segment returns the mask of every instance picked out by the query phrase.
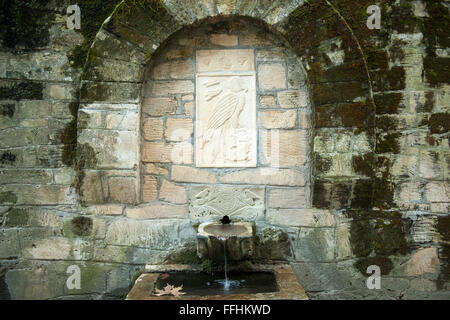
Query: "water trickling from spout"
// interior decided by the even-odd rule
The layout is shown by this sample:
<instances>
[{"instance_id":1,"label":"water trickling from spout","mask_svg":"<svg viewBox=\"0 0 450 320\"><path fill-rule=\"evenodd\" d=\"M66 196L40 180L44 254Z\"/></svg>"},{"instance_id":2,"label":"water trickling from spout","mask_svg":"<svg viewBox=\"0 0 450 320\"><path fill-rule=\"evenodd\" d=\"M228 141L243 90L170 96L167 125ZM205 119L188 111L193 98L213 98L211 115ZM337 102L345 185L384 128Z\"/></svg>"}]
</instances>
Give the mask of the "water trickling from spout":
<instances>
[{"instance_id":1,"label":"water trickling from spout","mask_svg":"<svg viewBox=\"0 0 450 320\"><path fill-rule=\"evenodd\" d=\"M225 280L223 285L225 290L228 290L230 286L230 283L228 279L227 270L227 260L226 245L226 241L227 239L223 237L218 237L219 240L222 241L223 245L224 253L224 270Z\"/></svg>"}]
</instances>

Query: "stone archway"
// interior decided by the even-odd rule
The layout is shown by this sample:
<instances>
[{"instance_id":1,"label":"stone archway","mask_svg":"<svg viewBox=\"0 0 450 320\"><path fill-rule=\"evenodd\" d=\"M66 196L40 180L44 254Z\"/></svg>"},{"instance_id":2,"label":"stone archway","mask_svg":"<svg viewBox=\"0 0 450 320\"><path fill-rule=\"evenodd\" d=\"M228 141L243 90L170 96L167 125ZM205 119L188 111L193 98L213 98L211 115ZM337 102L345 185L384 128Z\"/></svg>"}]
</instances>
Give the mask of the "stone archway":
<instances>
[{"instance_id":1,"label":"stone archway","mask_svg":"<svg viewBox=\"0 0 450 320\"><path fill-rule=\"evenodd\" d=\"M341 15L327 2L320 0L306 4L281 0L263 10L262 4L232 6L225 14L229 17L244 17L261 21L266 28L287 41L288 45L302 61L307 72L312 102L312 143L313 148L311 186L312 205L307 208L276 208L274 214L268 213L265 222L270 228L288 228L294 256L296 261L327 262L352 257L348 223L330 210L370 208L372 204L375 168L373 164L375 145L374 108L366 61L355 35ZM210 12L204 5L196 6L197 0L180 10L177 1L159 3L145 2L149 6L124 1L105 22L97 35L88 55L81 87L77 157L82 160L80 166L80 200L87 205L118 203L124 205L127 219L115 221L113 230L123 229L125 234L134 233L135 228L147 228L147 224L133 219L157 219L166 227L172 223L165 219L187 217L187 209L171 206L172 215L162 217L160 213L167 209L166 205L143 208L138 205L141 195L140 189L146 182L141 180L139 143L140 131L140 95L144 79L144 69L172 35L189 26L199 26L205 21L219 21L225 16L217 11ZM174 242L192 240L192 233L176 228L184 235ZM119 239L111 232L114 245L130 240Z\"/></svg>"},{"instance_id":2,"label":"stone archway","mask_svg":"<svg viewBox=\"0 0 450 320\"><path fill-rule=\"evenodd\" d=\"M353 168L355 159L369 157L374 150L373 135L371 88L368 78L365 62L354 36L341 18L333 9L319 1L313 5L304 5L296 1L277 1L266 7L262 3L220 4L216 7L194 1L182 9L177 1L168 1L161 3L147 2L143 5L125 0L116 9L112 16L105 21L91 48L85 68L81 88L78 145L78 151L95 157L82 162L81 200L86 203L104 203L113 202L138 203L138 133L127 127L137 120L140 88L142 84L144 67L157 49L173 34L184 27L197 24L204 18L226 15L245 16L262 20L273 30L288 40L294 51L304 59L310 79L314 113L314 140L316 145L314 163L315 192L314 205L324 208L337 208L342 205L334 200L342 201L341 192L356 192L355 198L366 192L371 182ZM335 157L322 145L330 143L329 136L337 135L357 141L351 149L344 147ZM331 33L319 25L323 17L318 10L322 10L335 32ZM100 117L108 117L102 131L98 132L99 126L89 124ZM334 181L339 176L346 176L345 183ZM94 140L99 142L98 149L89 144ZM314 37L304 31L314 32L313 27L317 26ZM117 185L126 186L126 193ZM113 127L117 121L123 127ZM341 168L349 168L343 175ZM86 188L91 191L83 193Z\"/></svg>"}]
</instances>

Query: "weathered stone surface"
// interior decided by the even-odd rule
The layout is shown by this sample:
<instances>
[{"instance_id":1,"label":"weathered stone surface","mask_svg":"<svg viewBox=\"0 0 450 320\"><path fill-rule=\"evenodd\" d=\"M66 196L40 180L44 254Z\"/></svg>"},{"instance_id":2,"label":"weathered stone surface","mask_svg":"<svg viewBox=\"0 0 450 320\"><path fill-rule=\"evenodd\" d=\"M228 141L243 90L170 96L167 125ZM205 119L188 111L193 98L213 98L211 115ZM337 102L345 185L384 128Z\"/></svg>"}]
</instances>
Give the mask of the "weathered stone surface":
<instances>
[{"instance_id":1,"label":"weathered stone surface","mask_svg":"<svg viewBox=\"0 0 450 320\"><path fill-rule=\"evenodd\" d=\"M399 192L398 190L398 196L399 200L404 201L410 202L411 201L420 201L422 196L421 189L422 191L423 184L419 181L413 181L409 182L406 182L398 185Z\"/></svg>"},{"instance_id":2,"label":"weathered stone surface","mask_svg":"<svg viewBox=\"0 0 450 320\"><path fill-rule=\"evenodd\" d=\"M450 187L448 182L446 181L433 181L428 183L425 187L425 195L428 201L433 202L450 202Z\"/></svg>"},{"instance_id":3,"label":"weathered stone surface","mask_svg":"<svg viewBox=\"0 0 450 320\"><path fill-rule=\"evenodd\" d=\"M171 95L180 94L188 94L194 92L194 85L193 81L189 80L173 80L171 81L154 81L152 85L151 90L152 95L157 96Z\"/></svg>"},{"instance_id":4,"label":"weathered stone surface","mask_svg":"<svg viewBox=\"0 0 450 320\"><path fill-rule=\"evenodd\" d=\"M283 61L287 60L288 56L288 54L286 48L278 47L274 48L266 49L261 49L257 51L256 59L260 62L279 61Z\"/></svg>"},{"instance_id":5,"label":"weathered stone surface","mask_svg":"<svg viewBox=\"0 0 450 320\"><path fill-rule=\"evenodd\" d=\"M414 253L410 259L403 264L401 268L405 275L410 276L416 276L423 275L427 273L436 273L438 270L438 265L439 261L438 256L438 252L437 248L426 248L424 249L420 249L415 253Z\"/></svg>"},{"instance_id":6,"label":"weathered stone surface","mask_svg":"<svg viewBox=\"0 0 450 320\"><path fill-rule=\"evenodd\" d=\"M210 35L210 41L213 45L226 46L230 47L231 46L237 46L238 44L238 38L236 35L222 34L214 34Z\"/></svg>"},{"instance_id":7,"label":"weathered stone surface","mask_svg":"<svg viewBox=\"0 0 450 320\"><path fill-rule=\"evenodd\" d=\"M269 164L273 167L299 167L304 165L309 154L309 148L308 139L306 131L288 130L262 130L260 136L261 149L263 155L262 164Z\"/></svg>"},{"instance_id":8,"label":"weathered stone surface","mask_svg":"<svg viewBox=\"0 0 450 320\"><path fill-rule=\"evenodd\" d=\"M88 144L95 152L96 163L95 167L93 166L90 168L108 168L133 169L137 164L138 140L137 133L130 131L97 130L96 130L80 130L78 138L78 144ZM104 146L108 146L107 150Z\"/></svg>"},{"instance_id":9,"label":"weathered stone surface","mask_svg":"<svg viewBox=\"0 0 450 320\"><path fill-rule=\"evenodd\" d=\"M69 186L47 185L20 185L16 184L14 185L6 185L0 186L0 204L32 205L44 205L67 204L74 204L73 190Z\"/></svg>"},{"instance_id":10,"label":"weathered stone surface","mask_svg":"<svg viewBox=\"0 0 450 320\"><path fill-rule=\"evenodd\" d=\"M127 204L131 204L136 202L136 187L137 183L135 178L123 177L110 177L109 182L110 200L113 202L123 203Z\"/></svg>"},{"instance_id":11,"label":"weathered stone surface","mask_svg":"<svg viewBox=\"0 0 450 320\"><path fill-rule=\"evenodd\" d=\"M86 73L84 77L85 80L108 81L117 81L138 82L142 80L143 70L142 65L133 63L126 61L112 59L102 58L98 58L93 61L88 61L88 68Z\"/></svg>"},{"instance_id":12,"label":"weathered stone surface","mask_svg":"<svg viewBox=\"0 0 450 320\"><path fill-rule=\"evenodd\" d=\"M172 218L186 218L188 214L187 206L178 206L163 204L149 204L151 205L146 205L142 207L130 208L126 208L126 217L134 219L149 219Z\"/></svg>"},{"instance_id":13,"label":"weathered stone surface","mask_svg":"<svg viewBox=\"0 0 450 320\"><path fill-rule=\"evenodd\" d=\"M55 297L63 295L63 289L65 286L65 282L67 279L67 273L64 278L60 275L63 273L62 268L55 267L52 260L52 262L41 262L41 264L37 266L32 266L32 268L11 270L6 274L6 281L11 295L11 299L15 299L38 300L55 298ZM68 266L66 262L65 264L66 271Z\"/></svg>"},{"instance_id":14,"label":"weathered stone surface","mask_svg":"<svg viewBox=\"0 0 450 320\"><path fill-rule=\"evenodd\" d=\"M270 208L287 208L285 209L294 208L303 208L308 205L307 198L307 192L305 188L271 188L268 192L268 204Z\"/></svg>"},{"instance_id":15,"label":"weathered stone surface","mask_svg":"<svg viewBox=\"0 0 450 320\"><path fill-rule=\"evenodd\" d=\"M147 163L145 164L144 165L144 170L145 174L165 175L168 174L169 171L165 168L154 165L156 164L151 163Z\"/></svg>"},{"instance_id":16,"label":"weathered stone surface","mask_svg":"<svg viewBox=\"0 0 450 320\"><path fill-rule=\"evenodd\" d=\"M310 129L311 127L311 113L307 112L299 112L299 127L302 129Z\"/></svg>"},{"instance_id":17,"label":"weathered stone surface","mask_svg":"<svg viewBox=\"0 0 450 320\"><path fill-rule=\"evenodd\" d=\"M9 169L3 170L5 169L0 169L0 184L18 184L23 183L25 179L29 184L48 184L53 182L52 172L49 170L33 170L35 169L27 170Z\"/></svg>"},{"instance_id":18,"label":"weathered stone surface","mask_svg":"<svg viewBox=\"0 0 450 320\"><path fill-rule=\"evenodd\" d=\"M195 168L184 166L172 166L171 179L174 181L184 182L201 183L216 183L216 178L215 174L206 170L195 169Z\"/></svg>"},{"instance_id":19,"label":"weathered stone surface","mask_svg":"<svg viewBox=\"0 0 450 320\"><path fill-rule=\"evenodd\" d=\"M352 248L350 240L350 225L346 223L347 224L342 224L338 225L336 234L337 238L336 237L337 255L337 259L341 260L351 258L353 254L352 252Z\"/></svg>"},{"instance_id":20,"label":"weathered stone surface","mask_svg":"<svg viewBox=\"0 0 450 320\"><path fill-rule=\"evenodd\" d=\"M90 259L90 244L84 240L78 239L72 240L65 238L48 238L50 239L45 239L34 241L34 246L25 248L24 251L24 256L29 259L48 260L86 260Z\"/></svg>"},{"instance_id":21,"label":"weathered stone surface","mask_svg":"<svg viewBox=\"0 0 450 320\"><path fill-rule=\"evenodd\" d=\"M105 242L111 245L118 245L167 250L178 248L184 242L188 240L194 240L196 236L194 229L187 223L174 220L144 221L125 218L114 221L109 227L106 235Z\"/></svg>"},{"instance_id":22,"label":"weathered stone surface","mask_svg":"<svg viewBox=\"0 0 450 320\"><path fill-rule=\"evenodd\" d=\"M142 248L138 248L118 246L106 246L104 247L99 244L94 247L93 257L95 261L104 262L126 263L139 264L159 264L163 263L169 253L165 251L151 250Z\"/></svg>"},{"instance_id":23,"label":"weathered stone surface","mask_svg":"<svg viewBox=\"0 0 450 320\"><path fill-rule=\"evenodd\" d=\"M270 36L265 33L255 33L257 34L251 33L246 33L241 36L241 45L250 46L268 46L272 44L273 44L273 38L272 40Z\"/></svg>"},{"instance_id":24,"label":"weathered stone surface","mask_svg":"<svg viewBox=\"0 0 450 320\"><path fill-rule=\"evenodd\" d=\"M299 171L291 169L260 168L258 169L250 169L238 171L231 173L226 174L218 178L221 183L237 183L269 185L301 186L305 185L305 175Z\"/></svg>"},{"instance_id":25,"label":"weathered stone surface","mask_svg":"<svg viewBox=\"0 0 450 320\"><path fill-rule=\"evenodd\" d=\"M187 199L186 195L186 191L185 187L171 183L167 180L163 180L163 182L161 186L160 195L159 194L160 200L166 201L177 204L182 204L186 203Z\"/></svg>"},{"instance_id":26,"label":"weathered stone surface","mask_svg":"<svg viewBox=\"0 0 450 320\"><path fill-rule=\"evenodd\" d=\"M186 115L192 117L194 116L194 111L195 105L193 101L189 102L187 102L184 104L185 112Z\"/></svg>"},{"instance_id":27,"label":"weathered stone surface","mask_svg":"<svg viewBox=\"0 0 450 320\"><path fill-rule=\"evenodd\" d=\"M197 60L197 72L203 72L226 71L232 70L233 71L251 71L255 70L254 65L254 59L253 50L241 49L235 49L231 50L201 50L197 51L196 62Z\"/></svg>"},{"instance_id":28,"label":"weathered stone surface","mask_svg":"<svg viewBox=\"0 0 450 320\"><path fill-rule=\"evenodd\" d=\"M158 183L157 178L156 178L152 176L145 176L143 177L142 188L142 200L145 202L155 200L157 199L158 189Z\"/></svg>"},{"instance_id":29,"label":"weathered stone surface","mask_svg":"<svg viewBox=\"0 0 450 320\"><path fill-rule=\"evenodd\" d=\"M421 152L419 162L419 168L420 176L427 179L432 179L439 178L441 175L441 170L438 155L437 153L430 151L426 151L428 152Z\"/></svg>"},{"instance_id":30,"label":"weathered stone surface","mask_svg":"<svg viewBox=\"0 0 450 320\"><path fill-rule=\"evenodd\" d=\"M334 228L300 228L293 244L293 249L296 260L302 262L322 262L334 260L335 245Z\"/></svg>"},{"instance_id":31,"label":"weathered stone surface","mask_svg":"<svg viewBox=\"0 0 450 320\"><path fill-rule=\"evenodd\" d=\"M193 65L192 61L188 60L173 60L175 61L170 61L159 64L153 69L153 78L158 80L175 79L189 79L193 77Z\"/></svg>"},{"instance_id":32,"label":"weathered stone surface","mask_svg":"<svg viewBox=\"0 0 450 320\"><path fill-rule=\"evenodd\" d=\"M20 235L16 229L2 229L0 232L0 259L8 259L14 257L18 257L21 251L20 242Z\"/></svg>"},{"instance_id":33,"label":"weathered stone surface","mask_svg":"<svg viewBox=\"0 0 450 320\"><path fill-rule=\"evenodd\" d=\"M81 90L81 101L90 103L97 102L126 103L139 103L140 84L135 83L117 82L99 82L87 81L83 80Z\"/></svg>"},{"instance_id":34,"label":"weathered stone surface","mask_svg":"<svg viewBox=\"0 0 450 320\"><path fill-rule=\"evenodd\" d=\"M276 106L275 97L272 95L261 95L259 99L259 102L262 107L274 107Z\"/></svg>"},{"instance_id":35,"label":"weathered stone surface","mask_svg":"<svg viewBox=\"0 0 450 320\"><path fill-rule=\"evenodd\" d=\"M334 226L335 221L333 216L328 210L310 209L269 209L268 214L268 220L271 224L283 226L308 227L329 227Z\"/></svg>"},{"instance_id":36,"label":"weathered stone surface","mask_svg":"<svg viewBox=\"0 0 450 320\"><path fill-rule=\"evenodd\" d=\"M258 68L258 79L259 89L263 91L278 89L283 89L287 87L286 80L286 72L285 67L281 64L261 64Z\"/></svg>"},{"instance_id":37,"label":"weathered stone surface","mask_svg":"<svg viewBox=\"0 0 450 320\"><path fill-rule=\"evenodd\" d=\"M146 162L150 162L167 163L171 162L179 164L191 164L193 161L193 151L192 144L186 142L182 143L177 143L167 144L163 142L149 142L144 144L142 152L142 161Z\"/></svg>"},{"instance_id":38,"label":"weathered stone surface","mask_svg":"<svg viewBox=\"0 0 450 320\"><path fill-rule=\"evenodd\" d=\"M193 123L192 119L174 118L168 118L166 121L166 129L165 133L166 141L178 141L176 142L185 141L190 141L191 137L193 134Z\"/></svg>"},{"instance_id":39,"label":"weathered stone surface","mask_svg":"<svg viewBox=\"0 0 450 320\"><path fill-rule=\"evenodd\" d=\"M146 140L160 140L163 138L164 128L163 129L164 124L162 119L158 119L151 118L144 120L143 125L143 132L142 130L143 135Z\"/></svg>"},{"instance_id":40,"label":"weathered stone surface","mask_svg":"<svg viewBox=\"0 0 450 320\"><path fill-rule=\"evenodd\" d=\"M175 114L178 104L177 100L174 98L143 98L142 111L151 116L159 116L167 114Z\"/></svg>"},{"instance_id":41,"label":"weathered stone surface","mask_svg":"<svg viewBox=\"0 0 450 320\"><path fill-rule=\"evenodd\" d=\"M105 215L118 216L122 215L123 211L123 206L121 205L107 204L109 205L100 205L90 206L86 208L86 211L91 214L96 215Z\"/></svg>"},{"instance_id":42,"label":"weathered stone surface","mask_svg":"<svg viewBox=\"0 0 450 320\"><path fill-rule=\"evenodd\" d=\"M83 178L81 182L80 191L80 195L82 202L90 204L101 204L105 202L106 196L104 191L102 181L103 183L103 176L102 172L89 170L83 170Z\"/></svg>"},{"instance_id":43,"label":"weathered stone surface","mask_svg":"<svg viewBox=\"0 0 450 320\"><path fill-rule=\"evenodd\" d=\"M308 105L307 95L305 91L299 90L289 90L285 91L281 91L277 93L278 100L278 104L279 102L281 108L306 108Z\"/></svg>"},{"instance_id":44,"label":"weathered stone surface","mask_svg":"<svg viewBox=\"0 0 450 320\"><path fill-rule=\"evenodd\" d=\"M297 124L297 113L295 110L283 111L272 110L270 111L259 111L259 119L262 127L268 129L274 129L283 128L287 129L294 128Z\"/></svg>"},{"instance_id":45,"label":"weathered stone surface","mask_svg":"<svg viewBox=\"0 0 450 320\"><path fill-rule=\"evenodd\" d=\"M436 286L436 282L428 279L423 278L420 278L416 279L412 279L410 282L410 288L411 290L424 291L436 291L437 287Z\"/></svg>"}]
</instances>

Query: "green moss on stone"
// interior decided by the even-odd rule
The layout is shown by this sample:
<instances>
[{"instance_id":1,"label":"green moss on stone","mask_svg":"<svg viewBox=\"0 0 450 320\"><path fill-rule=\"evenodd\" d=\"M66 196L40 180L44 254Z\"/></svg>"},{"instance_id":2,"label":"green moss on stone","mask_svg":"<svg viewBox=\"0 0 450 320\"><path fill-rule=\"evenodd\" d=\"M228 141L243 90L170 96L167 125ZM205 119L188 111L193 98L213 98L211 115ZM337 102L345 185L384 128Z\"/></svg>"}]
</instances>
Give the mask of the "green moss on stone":
<instances>
[{"instance_id":1,"label":"green moss on stone","mask_svg":"<svg viewBox=\"0 0 450 320\"><path fill-rule=\"evenodd\" d=\"M400 152L400 145L398 140L400 136L400 133L396 132L389 132L388 134L384 135L379 134L377 138L376 153L380 154L385 153L394 153L396 154Z\"/></svg>"},{"instance_id":2,"label":"green moss on stone","mask_svg":"<svg viewBox=\"0 0 450 320\"><path fill-rule=\"evenodd\" d=\"M352 248L353 253L358 257L365 257L369 256L372 252L374 248L374 241L375 235L374 230L369 220L354 220L350 227L350 241Z\"/></svg>"},{"instance_id":3,"label":"green moss on stone","mask_svg":"<svg viewBox=\"0 0 450 320\"><path fill-rule=\"evenodd\" d=\"M37 100L43 100L43 84L41 83L30 81L21 81L8 86L0 87L0 99L5 100L20 100L24 99Z\"/></svg>"},{"instance_id":4,"label":"green moss on stone","mask_svg":"<svg viewBox=\"0 0 450 320\"><path fill-rule=\"evenodd\" d=\"M74 164L75 157L76 153L77 137L77 119L73 118L64 129L61 135L61 142L64 144L62 152L62 162L65 164L70 166Z\"/></svg>"},{"instance_id":5,"label":"green moss on stone","mask_svg":"<svg viewBox=\"0 0 450 320\"><path fill-rule=\"evenodd\" d=\"M189 244L184 247L178 250L174 251L170 253L166 260L166 263L173 264L181 264L196 265L201 264L202 260L198 257L197 253L197 249L195 244Z\"/></svg>"},{"instance_id":6,"label":"green moss on stone","mask_svg":"<svg viewBox=\"0 0 450 320\"><path fill-rule=\"evenodd\" d=\"M0 115L6 117L12 118L14 116L15 110L15 105L13 104L1 104L0 107Z\"/></svg>"},{"instance_id":7,"label":"green moss on stone","mask_svg":"<svg viewBox=\"0 0 450 320\"><path fill-rule=\"evenodd\" d=\"M369 153L369 154L354 156L352 158L352 166L355 172L356 173L368 176L372 176L373 175L374 163L374 158L373 154Z\"/></svg>"},{"instance_id":8,"label":"green moss on stone","mask_svg":"<svg viewBox=\"0 0 450 320\"><path fill-rule=\"evenodd\" d=\"M28 224L29 214L27 210L18 208L12 208L8 213L6 221L6 226L11 227L16 227L25 226Z\"/></svg>"},{"instance_id":9,"label":"green moss on stone","mask_svg":"<svg viewBox=\"0 0 450 320\"><path fill-rule=\"evenodd\" d=\"M438 86L444 84L450 84L450 58L444 57L432 57L428 56L424 58L424 69L427 82L433 86Z\"/></svg>"},{"instance_id":10,"label":"green moss on stone","mask_svg":"<svg viewBox=\"0 0 450 320\"><path fill-rule=\"evenodd\" d=\"M448 113L436 113L431 115L428 121L428 123L429 129L432 134L440 134L447 133L450 129L450 114Z\"/></svg>"},{"instance_id":11,"label":"green moss on stone","mask_svg":"<svg viewBox=\"0 0 450 320\"><path fill-rule=\"evenodd\" d=\"M332 184L329 182L322 180L315 180L314 182L313 197L313 206L317 208L326 209L324 208L329 208L331 203L331 198Z\"/></svg>"},{"instance_id":12,"label":"green moss on stone","mask_svg":"<svg viewBox=\"0 0 450 320\"><path fill-rule=\"evenodd\" d=\"M137 270L134 274L132 278L132 285L134 285L134 284L139 277L144 273L144 269L141 269Z\"/></svg>"},{"instance_id":13,"label":"green moss on stone","mask_svg":"<svg viewBox=\"0 0 450 320\"><path fill-rule=\"evenodd\" d=\"M18 50L33 50L45 46L49 43L49 29L55 18L55 13L46 7L50 2L50 0L2 0L0 3L0 38L4 47Z\"/></svg>"},{"instance_id":14,"label":"green moss on stone","mask_svg":"<svg viewBox=\"0 0 450 320\"><path fill-rule=\"evenodd\" d=\"M441 246L442 246L440 254L441 269L440 274L440 279L444 281L450 280L450 216L443 216L438 218L438 220L436 228L439 233L441 237Z\"/></svg>"},{"instance_id":15,"label":"green moss on stone","mask_svg":"<svg viewBox=\"0 0 450 320\"><path fill-rule=\"evenodd\" d=\"M446 48L450 47L450 38L448 35L448 30L450 30L450 21L449 10L443 1L429 1L426 5L426 10L429 16L423 19L423 28L422 32L424 36L424 40L426 47L427 56L424 59L424 71L427 81L434 87L450 83L450 58L436 56L436 48Z\"/></svg>"},{"instance_id":16,"label":"green moss on stone","mask_svg":"<svg viewBox=\"0 0 450 320\"><path fill-rule=\"evenodd\" d=\"M376 265L376 266L380 267L381 276L382 275L388 275L393 268L393 264L391 260L387 257L383 256L378 256L374 257L370 257L357 260L354 265L364 276L368 276L367 272L367 268L372 265Z\"/></svg>"},{"instance_id":17,"label":"green moss on stone","mask_svg":"<svg viewBox=\"0 0 450 320\"><path fill-rule=\"evenodd\" d=\"M391 207L393 203L394 193L394 188L393 184L389 179L384 177L385 178L376 178L374 184L373 192L374 206L383 209L387 209Z\"/></svg>"},{"instance_id":18,"label":"green moss on stone","mask_svg":"<svg viewBox=\"0 0 450 320\"><path fill-rule=\"evenodd\" d=\"M365 51L365 53L367 57L367 62L369 69L388 69L389 65L389 60L386 51L377 49L375 48L370 48Z\"/></svg>"},{"instance_id":19,"label":"green moss on stone","mask_svg":"<svg viewBox=\"0 0 450 320\"><path fill-rule=\"evenodd\" d=\"M80 168L94 168L97 163L97 155L95 151L90 145L86 143L87 144L82 144L78 145L77 150L76 159L77 157L77 166Z\"/></svg>"},{"instance_id":20,"label":"green moss on stone","mask_svg":"<svg viewBox=\"0 0 450 320\"><path fill-rule=\"evenodd\" d=\"M94 39L102 24L112 13L114 9L121 1L119 0L80 0L76 3L80 6L81 12L81 29L80 31L84 38L83 43L74 47L67 55L72 67L77 68L82 68L87 58L88 53Z\"/></svg>"},{"instance_id":21,"label":"green moss on stone","mask_svg":"<svg viewBox=\"0 0 450 320\"><path fill-rule=\"evenodd\" d=\"M11 191L0 192L0 202L1 204L8 203L13 203L11 204L17 203L17 201L18 199L16 194L15 194Z\"/></svg>"},{"instance_id":22,"label":"green moss on stone","mask_svg":"<svg viewBox=\"0 0 450 320\"><path fill-rule=\"evenodd\" d=\"M376 113L377 115L386 114L397 114L403 98L401 93L384 93L382 94L378 94L374 96L374 101L376 105Z\"/></svg>"},{"instance_id":23,"label":"green moss on stone","mask_svg":"<svg viewBox=\"0 0 450 320\"><path fill-rule=\"evenodd\" d=\"M351 197L351 207L354 208L367 209L372 207L373 201L373 179L358 179L353 182L354 184ZM347 198L348 198L348 193L341 196Z\"/></svg>"},{"instance_id":24,"label":"green moss on stone","mask_svg":"<svg viewBox=\"0 0 450 320\"><path fill-rule=\"evenodd\" d=\"M331 168L332 164L332 158L326 157L318 153L315 153L314 157L314 161L315 169L316 174L324 174L328 172Z\"/></svg>"},{"instance_id":25,"label":"green moss on stone","mask_svg":"<svg viewBox=\"0 0 450 320\"><path fill-rule=\"evenodd\" d=\"M404 255L408 253L410 249L406 239L402 220L399 218L395 219L384 220L380 219L377 223L375 227L375 231L376 235L374 244L375 248L375 253L378 255L386 256L398 254Z\"/></svg>"},{"instance_id":26,"label":"green moss on stone","mask_svg":"<svg viewBox=\"0 0 450 320\"><path fill-rule=\"evenodd\" d=\"M16 160L16 155L9 151L4 151L6 152L1 153L0 159L0 163L3 164L13 164Z\"/></svg>"},{"instance_id":27,"label":"green moss on stone","mask_svg":"<svg viewBox=\"0 0 450 320\"><path fill-rule=\"evenodd\" d=\"M80 216L71 220L71 229L73 233L77 236L88 236L91 234L93 227L93 222L91 218L82 216Z\"/></svg>"},{"instance_id":28,"label":"green moss on stone","mask_svg":"<svg viewBox=\"0 0 450 320\"><path fill-rule=\"evenodd\" d=\"M405 89L406 77L405 69L400 66L393 66L390 70L386 70L370 71L373 85L373 89L375 92L382 91L394 91L401 90Z\"/></svg>"}]
</instances>

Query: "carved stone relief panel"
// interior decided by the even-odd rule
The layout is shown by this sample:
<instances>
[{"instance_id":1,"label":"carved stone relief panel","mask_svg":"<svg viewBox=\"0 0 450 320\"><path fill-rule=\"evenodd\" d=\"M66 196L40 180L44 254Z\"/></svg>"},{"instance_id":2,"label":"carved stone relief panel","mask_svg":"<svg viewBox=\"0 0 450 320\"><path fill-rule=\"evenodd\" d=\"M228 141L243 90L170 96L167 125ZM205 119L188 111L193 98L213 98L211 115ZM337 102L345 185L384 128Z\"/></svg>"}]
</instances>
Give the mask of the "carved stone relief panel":
<instances>
[{"instance_id":1,"label":"carved stone relief panel","mask_svg":"<svg viewBox=\"0 0 450 320\"><path fill-rule=\"evenodd\" d=\"M265 207L264 188L260 187L217 186L197 186L191 188L189 212L192 218L198 218L216 216L222 216L227 215L231 217L237 217L254 220L259 218L263 219Z\"/></svg>"},{"instance_id":2,"label":"carved stone relief panel","mask_svg":"<svg viewBox=\"0 0 450 320\"><path fill-rule=\"evenodd\" d=\"M256 80L254 64L254 54L252 50L198 50L197 54L196 93L196 132L195 137L196 167L256 167L257 161L256 93Z\"/></svg>"}]
</instances>

